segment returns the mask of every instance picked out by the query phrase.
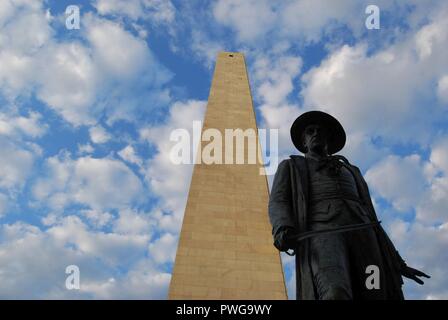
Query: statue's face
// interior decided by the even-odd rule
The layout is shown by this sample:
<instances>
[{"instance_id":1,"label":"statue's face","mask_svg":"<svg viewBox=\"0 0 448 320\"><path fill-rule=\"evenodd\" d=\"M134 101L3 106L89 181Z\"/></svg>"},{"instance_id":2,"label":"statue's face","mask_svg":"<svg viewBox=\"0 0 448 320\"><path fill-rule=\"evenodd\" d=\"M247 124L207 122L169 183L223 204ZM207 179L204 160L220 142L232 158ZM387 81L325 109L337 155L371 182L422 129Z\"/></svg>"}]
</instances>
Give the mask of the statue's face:
<instances>
[{"instance_id":1,"label":"statue's face","mask_svg":"<svg viewBox=\"0 0 448 320\"><path fill-rule=\"evenodd\" d=\"M328 148L327 144L328 138L328 131L325 127L320 124L311 124L306 127L303 136L303 142L308 151L312 151L316 153L323 154L327 154L327 150Z\"/></svg>"}]
</instances>

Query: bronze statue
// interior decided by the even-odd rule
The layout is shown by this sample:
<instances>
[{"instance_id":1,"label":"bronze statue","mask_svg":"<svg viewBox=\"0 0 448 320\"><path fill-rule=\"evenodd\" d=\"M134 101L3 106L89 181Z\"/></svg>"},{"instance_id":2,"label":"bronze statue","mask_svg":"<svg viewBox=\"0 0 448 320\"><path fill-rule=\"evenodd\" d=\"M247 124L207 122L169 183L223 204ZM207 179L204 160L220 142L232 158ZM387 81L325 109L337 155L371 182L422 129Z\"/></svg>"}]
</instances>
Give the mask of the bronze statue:
<instances>
[{"instance_id":1,"label":"bronze statue","mask_svg":"<svg viewBox=\"0 0 448 320\"><path fill-rule=\"evenodd\" d=\"M345 131L339 121L327 113L316 111L311 111L303 114L296 119L291 128L291 136L294 146L306 156L293 155L279 164L271 191L269 203L269 216L273 229L274 245L280 250L296 256L296 299L317 299L321 300L348 299L364 300L379 299L404 299L401 287L403 283L402 276L412 279L418 283L424 284L418 277L430 277L422 272L407 266L379 222L370 198L368 187L359 169L342 156L334 155L344 147L346 139ZM369 275L369 270L378 271L378 284L373 287L367 285L366 280Z\"/></svg>"}]
</instances>

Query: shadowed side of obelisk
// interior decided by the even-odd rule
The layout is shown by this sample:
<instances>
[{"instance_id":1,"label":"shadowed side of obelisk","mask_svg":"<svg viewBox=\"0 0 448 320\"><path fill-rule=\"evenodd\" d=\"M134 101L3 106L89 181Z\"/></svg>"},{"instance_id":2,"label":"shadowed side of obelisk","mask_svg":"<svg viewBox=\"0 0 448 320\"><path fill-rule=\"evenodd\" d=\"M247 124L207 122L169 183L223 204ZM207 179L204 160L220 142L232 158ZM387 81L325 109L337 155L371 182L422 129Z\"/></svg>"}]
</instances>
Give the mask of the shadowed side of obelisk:
<instances>
[{"instance_id":1,"label":"shadowed side of obelisk","mask_svg":"<svg viewBox=\"0 0 448 320\"><path fill-rule=\"evenodd\" d=\"M169 299L287 299L282 267L279 254L272 244L271 228L267 214L268 190L266 176L259 174L260 164L248 164L247 149L244 164L196 164L193 173L169 291ZM257 130L244 56L239 53L222 52L218 55L202 131L216 127L225 138L225 129L250 129ZM209 142L201 142L203 147Z\"/></svg>"}]
</instances>

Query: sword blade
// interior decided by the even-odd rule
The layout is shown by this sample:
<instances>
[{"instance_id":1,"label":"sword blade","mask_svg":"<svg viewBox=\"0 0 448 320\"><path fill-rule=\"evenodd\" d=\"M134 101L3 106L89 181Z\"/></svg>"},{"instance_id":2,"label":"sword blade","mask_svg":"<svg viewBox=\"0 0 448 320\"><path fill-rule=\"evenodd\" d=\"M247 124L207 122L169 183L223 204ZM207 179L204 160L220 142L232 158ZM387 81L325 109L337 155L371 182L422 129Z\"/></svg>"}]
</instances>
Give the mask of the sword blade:
<instances>
[{"instance_id":1,"label":"sword blade","mask_svg":"<svg viewBox=\"0 0 448 320\"><path fill-rule=\"evenodd\" d=\"M365 223L348 225L325 229L319 230L310 231L299 234L298 235L294 237L297 242L299 242L311 237L323 234L328 234L345 232L364 229L367 228L379 226L379 224L382 222L380 221L377 222Z\"/></svg>"}]
</instances>

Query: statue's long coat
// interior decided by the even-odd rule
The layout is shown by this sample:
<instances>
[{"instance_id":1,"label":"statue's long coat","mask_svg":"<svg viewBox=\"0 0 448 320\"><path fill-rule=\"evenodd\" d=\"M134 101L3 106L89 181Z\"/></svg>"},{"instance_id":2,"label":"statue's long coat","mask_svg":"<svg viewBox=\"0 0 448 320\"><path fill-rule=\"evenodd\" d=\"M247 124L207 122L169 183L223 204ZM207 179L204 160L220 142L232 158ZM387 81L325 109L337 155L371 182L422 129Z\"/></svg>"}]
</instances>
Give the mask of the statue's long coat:
<instances>
[{"instance_id":1,"label":"statue's long coat","mask_svg":"<svg viewBox=\"0 0 448 320\"><path fill-rule=\"evenodd\" d=\"M278 236L279 227L285 226L295 227L300 233L307 231L307 221L309 186L308 170L305 157L301 156L291 156L291 159L283 160L279 165L274 180L270 195L269 206L269 215L272 226L274 239ZM401 287L403 283L400 273L400 268L405 264L382 227L375 229L383 256L385 275L388 299L404 299ZM316 300L316 293L310 266L308 241L304 240L296 251L296 299ZM348 169L353 173L363 205L369 213L372 221L378 221L371 199L367 185L360 171L356 166L348 165Z\"/></svg>"}]
</instances>

